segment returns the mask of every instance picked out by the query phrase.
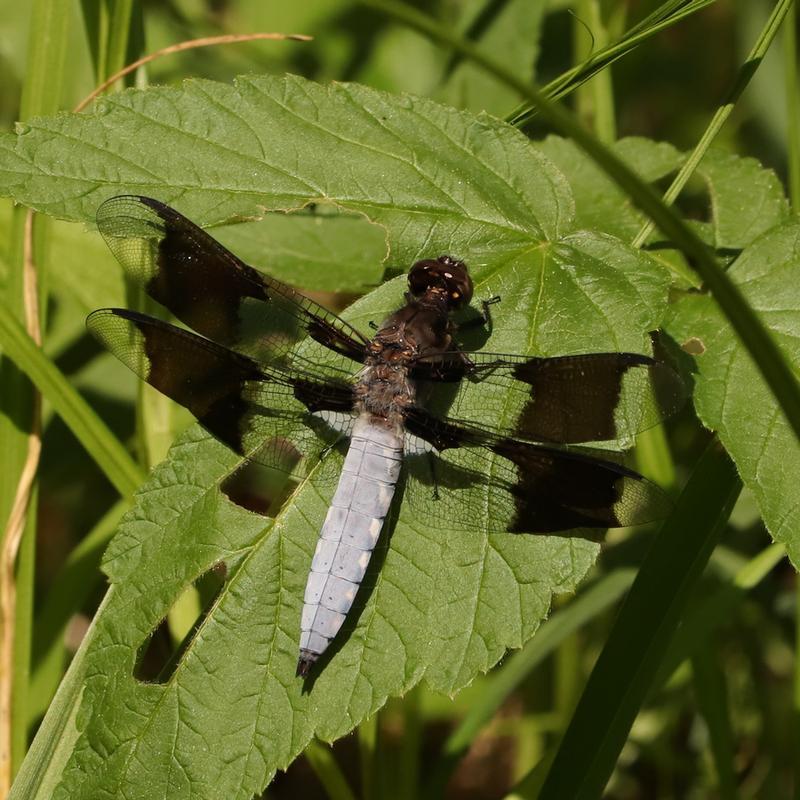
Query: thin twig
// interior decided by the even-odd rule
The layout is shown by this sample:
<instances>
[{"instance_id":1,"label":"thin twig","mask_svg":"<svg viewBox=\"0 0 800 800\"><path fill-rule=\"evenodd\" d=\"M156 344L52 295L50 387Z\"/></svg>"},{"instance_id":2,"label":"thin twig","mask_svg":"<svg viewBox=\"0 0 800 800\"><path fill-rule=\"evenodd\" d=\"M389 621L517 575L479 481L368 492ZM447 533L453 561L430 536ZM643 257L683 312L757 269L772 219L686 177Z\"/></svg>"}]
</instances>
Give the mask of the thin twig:
<instances>
[{"instance_id":1,"label":"thin twig","mask_svg":"<svg viewBox=\"0 0 800 800\"><path fill-rule=\"evenodd\" d=\"M167 55L192 49L225 44L238 43L255 40L274 40L311 41L313 37L301 34L259 33L251 34L231 34L212 37L204 37L175 44L149 54L131 63L107 79L75 107L74 112L80 112L94 99L117 81L145 64Z\"/></svg>"}]
</instances>

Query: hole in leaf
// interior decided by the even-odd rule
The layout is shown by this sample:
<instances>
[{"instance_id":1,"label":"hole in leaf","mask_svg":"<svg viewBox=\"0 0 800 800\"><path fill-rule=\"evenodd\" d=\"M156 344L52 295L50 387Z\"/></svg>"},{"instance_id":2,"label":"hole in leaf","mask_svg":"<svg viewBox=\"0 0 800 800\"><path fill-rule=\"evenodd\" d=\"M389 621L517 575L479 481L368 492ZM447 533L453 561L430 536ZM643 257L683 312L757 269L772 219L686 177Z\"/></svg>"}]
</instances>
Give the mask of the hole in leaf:
<instances>
[{"instance_id":1,"label":"hole in leaf","mask_svg":"<svg viewBox=\"0 0 800 800\"><path fill-rule=\"evenodd\" d=\"M697 337L689 337L681 346L685 352L695 356L704 354L706 348L703 340Z\"/></svg>"},{"instance_id":2,"label":"hole in leaf","mask_svg":"<svg viewBox=\"0 0 800 800\"><path fill-rule=\"evenodd\" d=\"M302 457L292 443L280 438L274 438L265 442L253 457L247 460L221 483L221 491L235 504L247 510L266 516L272 507L279 507L294 488L293 475Z\"/></svg>"},{"instance_id":3,"label":"hole in leaf","mask_svg":"<svg viewBox=\"0 0 800 800\"><path fill-rule=\"evenodd\" d=\"M221 592L227 577L227 570L224 562L220 562L192 582L177 598L165 617L138 649L133 675L140 682L164 684L170 680L188 649L196 633L204 622Z\"/></svg>"}]
</instances>

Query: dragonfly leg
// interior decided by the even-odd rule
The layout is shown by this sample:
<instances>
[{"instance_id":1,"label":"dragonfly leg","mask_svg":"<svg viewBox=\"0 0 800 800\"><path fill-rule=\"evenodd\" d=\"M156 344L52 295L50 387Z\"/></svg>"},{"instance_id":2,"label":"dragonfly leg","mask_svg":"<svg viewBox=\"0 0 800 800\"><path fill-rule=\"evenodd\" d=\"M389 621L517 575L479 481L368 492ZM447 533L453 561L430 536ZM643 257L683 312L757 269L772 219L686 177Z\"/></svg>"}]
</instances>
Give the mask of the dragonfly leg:
<instances>
[{"instance_id":1,"label":"dragonfly leg","mask_svg":"<svg viewBox=\"0 0 800 800\"><path fill-rule=\"evenodd\" d=\"M436 473L436 457L433 452L428 452L427 456L430 470L433 488L433 493L432 497L437 502L440 498L438 487L438 481Z\"/></svg>"},{"instance_id":2,"label":"dragonfly leg","mask_svg":"<svg viewBox=\"0 0 800 800\"><path fill-rule=\"evenodd\" d=\"M493 326L491 314L491 306L501 301L499 294L492 297L481 301L482 314L459 325L460 330L466 330L473 329L477 327L486 327L490 333Z\"/></svg>"},{"instance_id":3,"label":"dragonfly leg","mask_svg":"<svg viewBox=\"0 0 800 800\"><path fill-rule=\"evenodd\" d=\"M491 306L501 301L501 298L498 294L492 297L481 301L482 313L482 317L485 325L488 331L491 332L493 326L491 314Z\"/></svg>"}]
</instances>

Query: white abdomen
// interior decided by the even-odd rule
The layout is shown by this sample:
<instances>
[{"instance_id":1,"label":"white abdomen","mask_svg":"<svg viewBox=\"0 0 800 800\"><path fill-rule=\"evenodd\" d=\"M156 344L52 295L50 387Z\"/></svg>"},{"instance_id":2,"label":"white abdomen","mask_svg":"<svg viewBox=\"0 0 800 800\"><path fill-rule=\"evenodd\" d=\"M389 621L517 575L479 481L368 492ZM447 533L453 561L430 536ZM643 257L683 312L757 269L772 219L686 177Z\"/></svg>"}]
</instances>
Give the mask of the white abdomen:
<instances>
[{"instance_id":1,"label":"white abdomen","mask_svg":"<svg viewBox=\"0 0 800 800\"><path fill-rule=\"evenodd\" d=\"M365 573L391 503L399 475L403 453L403 440L368 415L363 415L356 421L338 485L322 528L306 585L301 623L300 653L296 674L305 675L339 630L351 606Z\"/></svg>"}]
</instances>

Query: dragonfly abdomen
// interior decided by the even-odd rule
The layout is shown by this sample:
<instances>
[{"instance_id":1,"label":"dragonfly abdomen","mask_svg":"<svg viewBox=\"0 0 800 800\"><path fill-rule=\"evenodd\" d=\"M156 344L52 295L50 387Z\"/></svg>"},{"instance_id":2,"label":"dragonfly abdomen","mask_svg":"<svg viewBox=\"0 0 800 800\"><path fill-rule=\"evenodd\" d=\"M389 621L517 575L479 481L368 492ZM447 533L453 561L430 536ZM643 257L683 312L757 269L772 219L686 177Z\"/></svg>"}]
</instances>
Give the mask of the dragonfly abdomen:
<instances>
[{"instance_id":1,"label":"dragonfly abdomen","mask_svg":"<svg viewBox=\"0 0 800 800\"><path fill-rule=\"evenodd\" d=\"M366 413L356 421L337 488L322 528L306 585L301 623L300 652L296 674L305 675L340 629L351 606L365 573L391 503L399 475L403 451L402 438Z\"/></svg>"}]
</instances>

